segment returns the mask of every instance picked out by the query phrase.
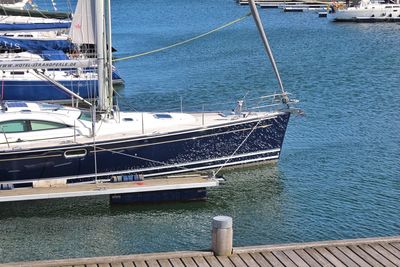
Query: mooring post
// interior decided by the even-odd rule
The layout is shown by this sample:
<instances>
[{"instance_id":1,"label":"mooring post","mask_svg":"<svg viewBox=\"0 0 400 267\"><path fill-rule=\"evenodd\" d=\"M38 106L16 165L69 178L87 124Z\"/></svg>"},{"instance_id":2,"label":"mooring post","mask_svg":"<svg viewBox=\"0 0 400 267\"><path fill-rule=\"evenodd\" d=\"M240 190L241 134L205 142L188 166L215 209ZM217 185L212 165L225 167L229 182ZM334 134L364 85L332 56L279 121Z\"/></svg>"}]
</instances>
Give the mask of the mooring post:
<instances>
[{"instance_id":1,"label":"mooring post","mask_svg":"<svg viewBox=\"0 0 400 267\"><path fill-rule=\"evenodd\" d=\"M233 243L233 237L232 218L227 216L217 216L213 218L212 225L212 250L215 256L228 256L232 255Z\"/></svg>"}]
</instances>

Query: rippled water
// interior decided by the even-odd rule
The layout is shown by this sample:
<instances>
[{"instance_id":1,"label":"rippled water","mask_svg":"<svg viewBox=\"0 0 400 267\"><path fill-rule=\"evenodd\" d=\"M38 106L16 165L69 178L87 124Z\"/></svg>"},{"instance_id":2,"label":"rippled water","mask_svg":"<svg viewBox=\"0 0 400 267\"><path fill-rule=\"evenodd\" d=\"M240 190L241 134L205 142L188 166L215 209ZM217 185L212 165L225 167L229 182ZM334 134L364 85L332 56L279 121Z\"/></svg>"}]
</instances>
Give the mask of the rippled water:
<instances>
[{"instance_id":1,"label":"rippled water","mask_svg":"<svg viewBox=\"0 0 400 267\"><path fill-rule=\"evenodd\" d=\"M400 163L399 121L400 101L400 45L399 24L335 24L312 13L284 13L278 10L260 10L286 88L300 100L306 115L302 117L293 117L288 128L281 158L278 164L224 173L227 181L223 186L209 191L209 199L203 202L150 205L110 206L106 197L85 198L6 204L0 204L0 262L57 258L99 256L161 251L205 249L210 248L210 223L213 216L223 214L232 216L234 220L234 246L391 235L398 235L400 228ZM123 108L147 110L179 108L181 96L187 110L205 104L209 107L230 107L227 103L245 95L258 96L277 90L277 84L252 21L249 17L241 23L198 41L160 53L116 64L127 85L118 92L122 95L120 103ZM249 8L236 5L233 0L171 1L118 0L113 2L114 47L118 48L117 57L148 51L186 39L244 15Z\"/></svg>"}]
</instances>

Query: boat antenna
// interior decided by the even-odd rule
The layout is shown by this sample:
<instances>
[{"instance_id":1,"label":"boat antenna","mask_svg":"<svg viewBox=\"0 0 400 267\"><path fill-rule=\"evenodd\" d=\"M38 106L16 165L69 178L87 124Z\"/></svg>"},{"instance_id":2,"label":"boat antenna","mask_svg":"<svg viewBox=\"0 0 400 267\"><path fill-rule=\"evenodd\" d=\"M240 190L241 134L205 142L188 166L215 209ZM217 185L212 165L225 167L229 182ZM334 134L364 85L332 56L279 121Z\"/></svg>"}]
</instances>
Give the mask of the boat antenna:
<instances>
[{"instance_id":1,"label":"boat antenna","mask_svg":"<svg viewBox=\"0 0 400 267\"><path fill-rule=\"evenodd\" d=\"M255 3L254 0L248 0L251 12L263 43L266 51L269 58L280 87L282 94L282 102L287 103L289 99L288 98L283 85L279 72L268 41L264 28L262 23Z\"/></svg>"}]
</instances>

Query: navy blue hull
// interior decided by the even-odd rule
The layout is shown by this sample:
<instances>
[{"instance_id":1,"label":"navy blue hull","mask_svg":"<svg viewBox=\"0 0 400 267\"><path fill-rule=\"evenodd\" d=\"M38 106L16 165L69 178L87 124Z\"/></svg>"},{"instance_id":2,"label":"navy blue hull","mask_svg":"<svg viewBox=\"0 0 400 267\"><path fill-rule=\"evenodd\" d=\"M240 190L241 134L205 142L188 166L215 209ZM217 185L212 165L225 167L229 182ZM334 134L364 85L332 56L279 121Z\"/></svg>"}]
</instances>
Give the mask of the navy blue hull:
<instances>
[{"instance_id":1,"label":"navy blue hull","mask_svg":"<svg viewBox=\"0 0 400 267\"><path fill-rule=\"evenodd\" d=\"M4 81L0 86L1 87L0 94L1 96L1 90L4 94L3 99L11 101L62 101L71 100L71 96L60 88L48 81L31 81L27 80L23 81L16 81ZM67 80L65 81L58 81L67 88L85 99L90 99L98 97L97 80L84 80L76 81ZM113 84L119 84L124 83L122 79L115 71L113 74Z\"/></svg>"},{"instance_id":2,"label":"navy blue hull","mask_svg":"<svg viewBox=\"0 0 400 267\"><path fill-rule=\"evenodd\" d=\"M263 161L278 160L290 114L283 113L273 118L266 118L261 121L247 121L236 124L229 124L212 128L204 128L190 131L150 137L120 140L115 140L111 142L100 142L96 144L96 154L92 144L82 145L70 145L44 150L34 149L27 151L0 152L0 182L56 178L86 178L93 177L95 172L95 153L97 160L97 174L105 177L116 174L132 173L143 174L147 176L161 175L216 168L222 165L228 166ZM82 155L81 157L65 158L65 151L78 150Z\"/></svg>"}]
</instances>

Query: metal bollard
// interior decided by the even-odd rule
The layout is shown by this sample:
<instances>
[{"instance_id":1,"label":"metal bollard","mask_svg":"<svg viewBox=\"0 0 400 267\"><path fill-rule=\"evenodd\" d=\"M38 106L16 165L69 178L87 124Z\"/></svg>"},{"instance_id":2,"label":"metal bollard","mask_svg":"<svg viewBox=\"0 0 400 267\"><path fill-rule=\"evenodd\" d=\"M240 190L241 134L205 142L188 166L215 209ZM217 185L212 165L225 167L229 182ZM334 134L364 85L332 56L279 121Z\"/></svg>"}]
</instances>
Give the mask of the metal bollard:
<instances>
[{"instance_id":1,"label":"metal bollard","mask_svg":"<svg viewBox=\"0 0 400 267\"><path fill-rule=\"evenodd\" d=\"M217 216L213 218L212 225L212 250L215 256L228 256L232 255L233 243L233 237L232 218L227 216Z\"/></svg>"}]
</instances>

